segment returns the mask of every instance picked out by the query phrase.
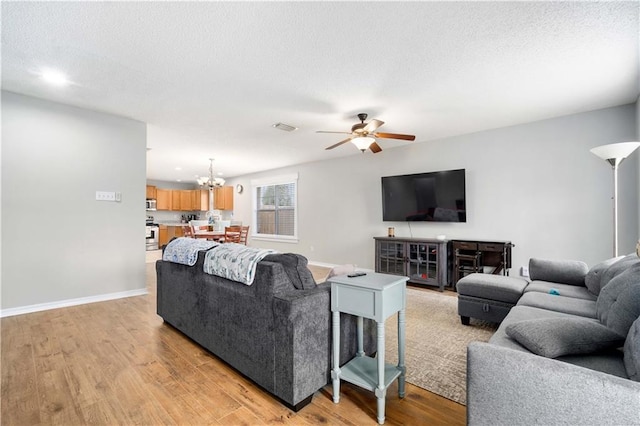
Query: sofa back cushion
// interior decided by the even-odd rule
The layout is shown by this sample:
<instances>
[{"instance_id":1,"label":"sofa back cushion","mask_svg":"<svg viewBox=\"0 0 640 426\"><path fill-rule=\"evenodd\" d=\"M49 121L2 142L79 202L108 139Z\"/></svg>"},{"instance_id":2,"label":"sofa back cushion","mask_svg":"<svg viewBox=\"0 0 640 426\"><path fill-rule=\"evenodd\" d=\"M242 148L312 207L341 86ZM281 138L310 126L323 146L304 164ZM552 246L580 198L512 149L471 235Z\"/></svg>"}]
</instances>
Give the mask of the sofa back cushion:
<instances>
[{"instance_id":1,"label":"sofa back cushion","mask_svg":"<svg viewBox=\"0 0 640 426\"><path fill-rule=\"evenodd\" d=\"M316 283L311 272L307 266L308 262L305 256L293 253L279 253L275 254L270 254L264 257L263 260L282 264L285 272L293 285L296 289L312 289L316 287Z\"/></svg>"},{"instance_id":2,"label":"sofa back cushion","mask_svg":"<svg viewBox=\"0 0 640 426\"><path fill-rule=\"evenodd\" d=\"M596 306L597 316L602 323L619 334L625 336L627 335L632 324L640 315L640 262L628 268L624 272L620 273L601 289L600 293L596 302Z\"/></svg>"},{"instance_id":3,"label":"sofa back cushion","mask_svg":"<svg viewBox=\"0 0 640 426\"><path fill-rule=\"evenodd\" d=\"M623 352L624 350L624 363L627 374L631 380L640 382L640 317L635 320L630 329L625 342Z\"/></svg>"},{"instance_id":4,"label":"sofa back cushion","mask_svg":"<svg viewBox=\"0 0 640 426\"><path fill-rule=\"evenodd\" d=\"M601 287L602 278L605 272L615 263L624 258L624 256L621 256L609 259L608 259L595 265L590 269L585 278L585 284L587 288L590 293L596 296L600 293Z\"/></svg>"},{"instance_id":5,"label":"sofa back cushion","mask_svg":"<svg viewBox=\"0 0 640 426\"><path fill-rule=\"evenodd\" d=\"M545 259L531 258L529 264L529 269L530 279L535 280L560 283L575 285L584 285L585 277L588 271L588 267L585 262L569 260L549 260Z\"/></svg>"},{"instance_id":6,"label":"sofa back cushion","mask_svg":"<svg viewBox=\"0 0 640 426\"><path fill-rule=\"evenodd\" d=\"M600 286L601 289L605 287L610 281L618 275L625 271L635 264L640 264L640 258L634 253L627 255L622 257L619 261L615 262L610 266L603 271L601 275Z\"/></svg>"}]
</instances>

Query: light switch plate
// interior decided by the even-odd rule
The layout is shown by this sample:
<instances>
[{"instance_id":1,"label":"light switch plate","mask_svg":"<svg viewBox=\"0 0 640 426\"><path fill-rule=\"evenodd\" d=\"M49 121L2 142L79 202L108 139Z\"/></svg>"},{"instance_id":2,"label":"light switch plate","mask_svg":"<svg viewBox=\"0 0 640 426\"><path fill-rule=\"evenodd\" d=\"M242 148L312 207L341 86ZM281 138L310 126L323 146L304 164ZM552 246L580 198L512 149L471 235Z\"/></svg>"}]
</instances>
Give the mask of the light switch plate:
<instances>
[{"instance_id":1,"label":"light switch plate","mask_svg":"<svg viewBox=\"0 0 640 426\"><path fill-rule=\"evenodd\" d=\"M96 191L96 200L99 201L116 201L116 194L115 192L103 191Z\"/></svg>"}]
</instances>

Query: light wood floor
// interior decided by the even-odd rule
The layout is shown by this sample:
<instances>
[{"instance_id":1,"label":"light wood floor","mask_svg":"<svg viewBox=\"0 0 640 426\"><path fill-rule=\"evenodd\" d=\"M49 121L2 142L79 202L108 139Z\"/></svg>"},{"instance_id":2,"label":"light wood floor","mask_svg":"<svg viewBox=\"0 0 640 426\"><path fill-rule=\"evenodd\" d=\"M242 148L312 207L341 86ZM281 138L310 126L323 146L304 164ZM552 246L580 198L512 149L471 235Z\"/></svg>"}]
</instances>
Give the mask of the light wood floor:
<instances>
[{"instance_id":1,"label":"light wood floor","mask_svg":"<svg viewBox=\"0 0 640 426\"><path fill-rule=\"evenodd\" d=\"M1 425L77 424L139 424L146 425L169 424L257 425L266 424L315 425L376 425L376 400L372 394L345 383L341 385L341 401L337 405L332 402L330 385L317 392L311 404L296 414L224 363L163 322L155 313L155 284L153 264L147 263L148 295L4 318L0 321L1 333ZM386 425L439 425L463 425L465 421L465 407L407 383L406 397L399 400L395 384L387 394Z\"/></svg>"}]
</instances>

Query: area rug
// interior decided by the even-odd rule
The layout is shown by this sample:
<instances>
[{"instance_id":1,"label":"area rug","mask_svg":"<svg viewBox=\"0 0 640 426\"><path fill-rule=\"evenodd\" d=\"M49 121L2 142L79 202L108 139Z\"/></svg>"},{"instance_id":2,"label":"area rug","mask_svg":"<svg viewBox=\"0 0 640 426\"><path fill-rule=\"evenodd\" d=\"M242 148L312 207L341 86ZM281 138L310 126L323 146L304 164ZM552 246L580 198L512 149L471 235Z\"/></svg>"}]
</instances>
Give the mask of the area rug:
<instances>
[{"instance_id":1,"label":"area rug","mask_svg":"<svg viewBox=\"0 0 640 426\"><path fill-rule=\"evenodd\" d=\"M471 326L463 326L457 313L457 297L455 293L412 288L407 287L407 300L405 336L406 341L405 350L406 381L412 384L462 404L466 404L466 347L472 341L488 341L497 328L495 324L471 320ZM397 315L387 319L385 325L386 343L385 362L393 364L397 363L398 356L397 343Z\"/></svg>"}]
</instances>

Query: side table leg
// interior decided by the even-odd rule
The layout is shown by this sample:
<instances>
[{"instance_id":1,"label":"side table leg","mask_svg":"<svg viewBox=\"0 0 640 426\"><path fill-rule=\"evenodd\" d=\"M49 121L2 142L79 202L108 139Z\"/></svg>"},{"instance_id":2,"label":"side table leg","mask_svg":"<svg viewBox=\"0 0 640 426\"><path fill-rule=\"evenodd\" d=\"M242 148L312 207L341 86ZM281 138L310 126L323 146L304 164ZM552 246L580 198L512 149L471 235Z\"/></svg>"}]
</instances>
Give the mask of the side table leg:
<instances>
[{"instance_id":1,"label":"side table leg","mask_svg":"<svg viewBox=\"0 0 640 426\"><path fill-rule=\"evenodd\" d=\"M363 348L363 317L359 316L357 318L357 336L358 346L357 357L361 357L365 355Z\"/></svg>"},{"instance_id":2,"label":"side table leg","mask_svg":"<svg viewBox=\"0 0 640 426\"><path fill-rule=\"evenodd\" d=\"M398 368L401 372L398 381L398 392L400 398L404 398L405 394L405 377L406 373L405 360L405 323L406 325L405 316L405 309L398 311Z\"/></svg>"},{"instance_id":3,"label":"side table leg","mask_svg":"<svg viewBox=\"0 0 640 426\"><path fill-rule=\"evenodd\" d=\"M340 311L333 311L332 314L333 348L333 355L332 359L333 363L332 375L333 389L333 402L338 404L340 396L340 381L339 377L340 371L339 365L340 343Z\"/></svg>"},{"instance_id":4,"label":"side table leg","mask_svg":"<svg viewBox=\"0 0 640 426\"><path fill-rule=\"evenodd\" d=\"M385 418L385 407L386 389L384 385L385 365L385 329L384 322L377 322L377 358L378 380L378 386L375 391L375 394L377 398L377 402L378 424L384 424Z\"/></svg>"}]
</instances>

